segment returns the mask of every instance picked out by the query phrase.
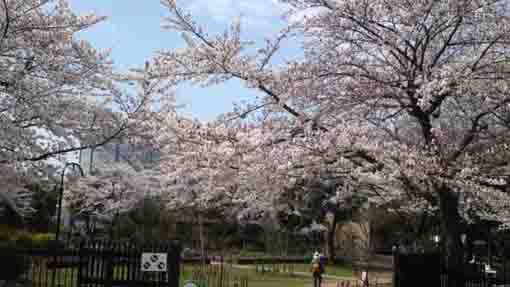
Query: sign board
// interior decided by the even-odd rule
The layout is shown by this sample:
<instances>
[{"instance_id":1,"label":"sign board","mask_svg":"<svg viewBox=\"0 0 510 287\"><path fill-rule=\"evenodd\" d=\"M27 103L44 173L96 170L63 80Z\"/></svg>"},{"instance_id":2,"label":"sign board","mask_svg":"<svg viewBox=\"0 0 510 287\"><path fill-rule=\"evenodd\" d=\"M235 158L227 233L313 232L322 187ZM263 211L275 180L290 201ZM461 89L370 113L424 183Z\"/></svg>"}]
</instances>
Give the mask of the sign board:
<instances>
[{"instance_id":1,"label":"sign board","mask_svg":"<svg viewBox=\"0 0 510 287\"><path fill-rule=\"evenodd\" d=\"M184 282L184 283L183 287L198 287L198 285L192 281L188 281Z\"/></svg>"},{"instance_id":2,"label":"sign board","mask_svg":"<svg viewBox=\"0 0 510 287\"><path fill-rule=\"evenodd\" d=\"M363 271L361 275L361 281L363 282L367 281L368 277L367 279L367 272L365 271Z\"/></svg>"},{"instance_id":3,"label":"sign board","mask_svg":"<svg viewBox=\"0 0 510 287\"><path fill-rule=\"evenodd\" d=\"M368 273L365 271L363 271L361 275L361 282L363 287L368 287L369 285L368 277Z\"/></svg>"},{"instance_id":4,"label":"sign board","mask_svg":"<svg viewBox=\"0 0 510 287\"><path fill-rule=\"evenodd\" d=\"M167 270L167 254L165 253L142 253L141 266L141 271L150 272L166 272Z\"/></svg>"}]
</instances>

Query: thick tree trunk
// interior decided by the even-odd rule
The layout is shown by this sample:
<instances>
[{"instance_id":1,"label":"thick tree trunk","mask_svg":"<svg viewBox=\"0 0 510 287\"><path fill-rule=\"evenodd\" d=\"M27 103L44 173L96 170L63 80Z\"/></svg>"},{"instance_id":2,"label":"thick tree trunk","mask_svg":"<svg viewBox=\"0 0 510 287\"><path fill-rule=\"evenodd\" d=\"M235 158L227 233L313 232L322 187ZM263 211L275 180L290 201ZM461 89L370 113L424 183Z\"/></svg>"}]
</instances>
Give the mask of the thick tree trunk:
<instances>
[{"instance_id":1,"label":"thick tree trunk","mask_svg":"<svg viewBox=\"0 0 510 287\"><path fill-rule=\"evenodd\" d=\"M460 223L461 219L458 211L459 203L459 199L458 195L445 186L441 186L439 190L441 224L442 250L442 255L448 275L448 287L464 287L463 264L464 266L462 244L460 238Z\"/></svg>"},{"instance_id":2,"label":"thick tree trunk","mask_svg":"<svg viewBox=\"0 0 510 287\"><path fill-rule=\"evenodd\" d=\"M206 263L205 245L205 242L203 226L203 218L201 213L199 211L198 215L199 227L199 236L200 244L201 256L201 260L204 267Z\"/></svg>"},{"instance_id":3,"label":"thick tree trunk","mask_svg":"<svg viewBox=\"0 0 510 287\"><path fill-rule=\"evenodd\" d=\"M336 258L335 249L335 237L338 220L336 213L335 214L328 230L327 239L328 255L330 262L334 262Z\"/></svg>"}]
</instances>

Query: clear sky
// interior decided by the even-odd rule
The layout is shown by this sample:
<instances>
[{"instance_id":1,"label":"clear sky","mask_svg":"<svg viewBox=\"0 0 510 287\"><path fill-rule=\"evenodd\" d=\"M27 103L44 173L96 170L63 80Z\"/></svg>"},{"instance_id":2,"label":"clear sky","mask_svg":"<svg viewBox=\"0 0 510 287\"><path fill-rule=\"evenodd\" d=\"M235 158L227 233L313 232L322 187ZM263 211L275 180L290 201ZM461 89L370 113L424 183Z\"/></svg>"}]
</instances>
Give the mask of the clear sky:
<instances>
[{"instance_id":1,"label":"clear sky","mask_svg":"<svg viewBox=\"0 0 510 287\"><path fill-rule=\"evenodd\" d=\"M161 5L159 0L70 0L71 7L78 12L94 12L100 15L109 17L107 21L99 24L80 35L90 41L98 48L111 48L113 60L118 70L122 70L143 65L146 59L150 58L153 52L158 49L171 49L176 47L183 46L183 40L177 32L169 31L163 31L160 27L162 17L168 14L165 8ZM245 39L261 41L266 37L276 33L284 24L281 20L280 16L286 9L274 0L177 0L177 3L191 13L197 21L205 25L211 32L221 32L229 25L233 17L242 16L243 34ZM186 105L184 112L202 120L211 120L221 113L231 110L233 102L238 102L244 99L249 100L256 92L245 89L240 83L233 81L223 85L205 88L182 86L177 89L177 95L178 103Z\"/></svg>"}]
</instances>

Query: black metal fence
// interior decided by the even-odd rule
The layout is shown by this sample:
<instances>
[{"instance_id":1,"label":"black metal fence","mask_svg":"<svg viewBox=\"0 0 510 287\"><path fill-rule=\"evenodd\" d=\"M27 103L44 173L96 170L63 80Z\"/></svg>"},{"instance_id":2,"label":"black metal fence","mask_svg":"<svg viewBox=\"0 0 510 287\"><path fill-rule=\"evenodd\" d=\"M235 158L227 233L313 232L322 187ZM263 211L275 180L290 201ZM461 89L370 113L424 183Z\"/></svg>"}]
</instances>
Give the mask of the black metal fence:
<instances>
[{"instance_id":1,"label":"black metal fence","mask_svg":"<svg viewBox=\"0 0 510 287\"><path fill-rule=\"evenodd\" d=\"M466 263L463 268L461 274L455 274L445 269L442 263L440 254L436 253L422 254L402 253L394 252L394 264L393 287L427 287L431 286L450 287L460 287L458 286L474 287L510 286L510 278L509 274L510 268L510 258L501 258L497 260L490 270L486 270L485 265L480 263ZM452 286L452 276L454 276L456 282L456 286Z\"/></svg>"},{"instance_id":2,"label":"black metal fence","mask_svg":"<svg viewBox=\"0 0 510 287\"><path fill-rule=\"evenodd\" d=\"M36 287L85 287L142 286L165 287L177 287L179 282L179 267L180 249L176 244L166 243L148 244L141 246L130 243L125 243L101 241L84 242L77 246L67 246L63 248L48 248L44 249L26 248L0 248L0 286L12 286L20 284ZM156 272L143 272L141 268L143 252L158 253L165 253L167 258L167 263L163 270Z\"/></svg>"},{"instance_id":3,"label":"black metal fence","mask_svg":"<svg viewBox=\"0 0 510 287\"><path fill-rule=\"evenodd\" d=\"M183 283L190 280L199 286L216 287L248 287L249 285L248 275L236 272L235 272L233 267L229 264L222 262L216 262L213 264L204 265L200 264L192 265L188 265L185 271L182 267L181 273L184 277Z\"/></svg>"},{"instance_id":4,"label":"black metal fence","mask_svg":"<svg viewBox=\"0 0 510 287\"><path fill-rule=\"evenodd\" d=\"M408 254L394 253L394 276L393 281L394 287L420 287L441 286L441 277L440 279L441 270L439 256L436 254Z\"/></svg>"}]
</instances>

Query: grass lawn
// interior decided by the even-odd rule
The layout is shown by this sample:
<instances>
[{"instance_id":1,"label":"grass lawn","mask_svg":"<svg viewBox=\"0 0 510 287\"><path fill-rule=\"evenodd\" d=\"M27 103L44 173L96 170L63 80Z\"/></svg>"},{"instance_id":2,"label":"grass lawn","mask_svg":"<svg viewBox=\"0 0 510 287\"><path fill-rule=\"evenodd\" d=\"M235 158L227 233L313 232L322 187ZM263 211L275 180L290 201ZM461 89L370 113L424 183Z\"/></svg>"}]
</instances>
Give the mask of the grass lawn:
<instances>
[{"instance_id":1,"label":"grass lawn","mask_svg":"<svg viewBox=\"0 0 510 287\"><path fill-rule=\"evenodd\" d=\"M289 265L274 264L264 265L265 268L270 268L292 270L294 274L286 272L256 272L255 265L225 265L223 271L221 278L225 278L224 283L229 282L231 284L225 286L234 286L233 282L238 282L241 278L247 280L248 284L247 287L307 287L312 286L312 281L309 264L302 263ZM33 281L35 285L43 285L51 280L53 270L46 269L46 261L41 261L33 265L38 272L29 273L28 277ZM66 268L62 269L57 269L55 281L62 287L69 287L76 286L77 272L77 268ZM349 266L328 265L326 268L326 275L335 276L346 278L353 278L354 272ZM181 281L180 287L184 281L192 279L193 275L201 268L197 265L186 265L182 266L180 275ZM219 267L207 267L210 273L207 287L220 287L218 273ZM324 278L324 285L335 286L338 278ZM122 268L116 267L114 273L120 273ZM239 283L238 287L246 287Z\"/></svg>"},{"instance_id":2,"label":"grass lawn","mask_svg":"<svg viewBox=\"0 0 510 287\"><path fill-rule=\"evenodd\" d=\"M312 286L312 280L311 276L289 276L285 275L263 274L265 275L257 274L252 274L248 276L249 287L307 287Z\"/></svg>"},{"instance_id":3,"label":"grass lawn","mask_svg":"<svg viewBox=\"0 0 510 287\"><path fill-rule=\"evenodd\" d=\"M328 275L336 276L341 277L352 277L354 276L354 272L352 268L348 266L334 265L326 265L325 268L325 274ZM301 272L310 273L310 264L306 264L302 263L304 264L294 264L294 270L297 271Z\"/></svg>"},{"instance_id":4,"label":"grass lawn","mask_svg":"<svg viewBox=\"0 0 510 287\"><path fill-rule=\"evenodd\" d=\"M23 279L31 281L34 286L44 286L51 283L54 277L55 282L57 286L67 287L76 285L76 283L78 272L78 268L68 268L48 269L46 264L52 260L46 259L38 259L36 260L32 260L29 270L22 278Z\"/></svg>"},{"instance_id":5,"label":"grass lawn","mask_svg":"<svg viewBox=\"0 0 510 287\"><path fill-rule=\"evenodd\" d=\"M254 266L246 265L239 268L234 267L232 268L228 265L224 266L225 273L224 277L235 278L246 278L248 281L248 287L307 287L312 286L312 279L309 270L304 270L310 267L305 264L296 267L295 271L300 273L292 275L285 273L264 272L266 273L256 272ZM191 279L191 275L194 269L199 268L198 266L185 265L181 272L181 282ZM334 270L340 274L351 274L346 269L336 268ZM217 285L216 280L212 279L208 287L216 287ZM332 282L332 283L337 281L333 279L325 279L324 283ZM301 272L305 273L307 274L302 274Z\"/></svg>"},{"instance_id":6,"label":"grass lawn","mask_svg":"<svg viewBox=\"0 0 510 287\"><path fill-rule=\"evenodd\" d=\"M243 265L238 268L243 268L242 272L246 272L249 276L249 287L253 286L257 287L261 286L277 286L281 287L302 286L311 286L311 280L310 264L300 263L302 264L288 264L284 265L280 264L267 264L263 267L271 269L273 268L281 270L284 268L285 272L278 272L280 273L270 272L262 273L254 271L256 265ZM325 265L325 277L324 282L330 286L336 286L337 281L342 280L348 280L352 283L357 279L359 279L361 275L354 270L351 266L341 265ZM391 272L383 271L369 271L369 277L372 282L391 282ZM289 269L293 271L294 275L289 274ZM260 265L258 269L262 269Z\"/></svg>"},{"instance_id":7,"label":"grass lawn","mask_svg":"<svg viewBox=\"0 0 510 287\"><path fill-rule=\"evenodd\" d=\"M227 264L224 269L225 274L222 276L226 277L228 282L232 282L244 277L248 282L248 287L307 287L312 286L312 281L311 276L302 274L290 276L290 274L269 272L262 273L256 272L253 266L247 266L247 268L231 268ZM62 287L69 287L76 286L77 273L77 268L63 268L55 270L56 276L55 280L58 285ZM31 272L27 275L33 282L35 286L43 286L51 281L53 270L46 269L46 262L38 262L36 269L38 272ZM199 266L184 265L180 272L181 283L192 278L193 271L199 269ZM307 265L303 264L300 266L296 266L296 272L301 272L306 271ZM213 279L207 287L217 287L219 282ZM117 267L114 273L121 273L121 268ZM333 280L328 280L332 282Z\"/></svg>"}]
</instances>

